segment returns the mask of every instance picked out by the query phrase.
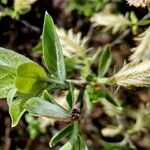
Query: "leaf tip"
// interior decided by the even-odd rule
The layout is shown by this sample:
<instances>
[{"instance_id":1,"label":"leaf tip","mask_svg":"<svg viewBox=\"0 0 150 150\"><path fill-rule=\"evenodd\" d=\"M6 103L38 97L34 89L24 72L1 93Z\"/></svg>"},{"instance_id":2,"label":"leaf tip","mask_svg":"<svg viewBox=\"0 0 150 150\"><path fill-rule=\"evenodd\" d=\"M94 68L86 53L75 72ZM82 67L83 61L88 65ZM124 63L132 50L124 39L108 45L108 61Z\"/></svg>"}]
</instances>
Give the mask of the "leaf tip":
<instances>
[{"instance_id":1,"label":"leaf tip","mask_svg":"<svg viewBox=\"0 0 150 150\"><path fill-rule=\"evenodd\" d=\"M49 146L51 149L53 147L52 142L50 139Z\"/></svg>"},{"instance_id":2,"label":"leaf tip","mask_svg":"<svg viewBox=\"0 0 150 150\"><path fill-rule=\"evenodd\" d=\"M120 111L123 111L123 108L120 106L115 107Z\"/></svg>"}]
</instances>

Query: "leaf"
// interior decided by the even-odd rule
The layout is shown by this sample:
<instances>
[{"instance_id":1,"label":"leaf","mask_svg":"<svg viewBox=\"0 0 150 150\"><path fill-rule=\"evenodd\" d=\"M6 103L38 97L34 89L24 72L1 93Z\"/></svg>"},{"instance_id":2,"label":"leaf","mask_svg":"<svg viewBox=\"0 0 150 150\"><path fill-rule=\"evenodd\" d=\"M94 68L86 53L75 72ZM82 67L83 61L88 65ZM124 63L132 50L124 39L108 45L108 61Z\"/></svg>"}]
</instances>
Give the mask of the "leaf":
<instances>
[{"instance_id":1,"label":"leaf","mask_svg":"<svg viewBox=\"0 0 150 150\"><path fill-rule=\"evenodd\" d=\"M52 19L48 13L46 11L45 15L43 31L42 38L43 53L44 59L46 66L48 69L50 73L54 74L57 78L58 80L63 81L65 80L66 76L66 72L65 67L64 58L61 47L58 37L56 33L55 27Z\"/></svg>"},{"instance_id":2,"label":"leaf","mask_svg":"<svg viewBox=\"0 0 150 150\"><path fill-rule=\"evenodd\" d=\"M80 149L83 150L88 150L88 148L86 144L82 138L80 138Z\"/></svg>"},{"instance_id":3,"label":"leaf","mask_svg":"<svg viewBox=\"0 0 150 150\"><path fill-rule=\"evenodd\" d=\"M19 91L23 93L30 93L36 91L39 87L40 84L42 86L47 83L43 82L46 77L47 79L47 77L46 73L42 67L37 64L33 62L26 62L22 64L17 68L17 77L15 81L15 85L18 90Z\"/></svg>"},{"instance_id":4,"label":"leaf","mask_svg":"<svg viewBox=\"0 0 150 150\"><path fill-rule=\"evenodd\" d=\"M74 102L74 97L73 88L71 84L70 83L70 88L67 94L66 99L68 104L70 108L71 109L72 109Z\"/></svg>"},{"instance_id":5,"label":"leaf","mask_svg":"<svg viewBox=\"0 0 150 150\"><path fill-rule=\"evenodd\" d=\"M19 93L17 98L12 100L13 99L9 99L9 113L11 117L12 123L12 127L16 126L18 123L21 117L24 113L26 110L24 106L27 101L31 98L42 94L43 90L44 89L45 89L47 85L43 87L40 86L36 88L38 89L33 93L29 94Z\"/></svg>"},{"instance_id":6,"label":"leaf","mask_svg":"<svg viewBox=\"0 0 150 150\"><path fill-rule=\"evenodd\" d=\"M8 96L7 101L9 108L9 113L11 117L12 122L11 126L13 127L17 125L22 115L24 114L25 110L24 105L27 100L34 95L24 94L22 94L18 97L15 99L13 99L13 98L15 94L15 90L12 89L12 91L10 91Z\"/></svg>"},{"instance_id":7,"label":"leaf","mask_svg":"<svg viewBox=\"0 0 150 150\"><path fill-rule=\"evenodd\" d=\"M29 59L19 54L7 49L3 48L0 47L0 98L6 98L8 93L10 89L14 88L14 81L16 77L16 68L21 64L25 62L30 61Z\"/></svg>"},{"instance_id":8,"label":"leaf","mask_svg":"<svg viewBox=\"0 0 150 150\"><path fill-rule=\"evenodd\" d=\"M84 93L85 98L85 102L87 110L90 111L92 110L92 101L91 103L90 98L87 90L85 90L85 95Z\"/></svg>"},{"instance_id":9,"label":"leaf","mask_svg":"<svg viewBox=\"0 0 150 150\"><path fill-rule=\"evenodd\" d=\"M9 113L11 117L12 123L11 127L12 126L13 127L17 125L22 115L24 114L25 110L23 106L24 106L24 103L29 99L25 98L19 98L17 99L12 101L9 105Z\"/></svg>"},{"instance_id":10,"label":"leaf","mask_svg":"<svg viewBox=\"0 0 150 150\"><path fill-rule=\"evenodd\" d=\"M119 106L115 100L115 99L111 94L106 91L105 92L105 99L118 109L121 110L122 110L121 106Z\"/></svg>"},{"instance_id":11,"label":"leaf","mask_svg":"<svg viewBox=\"0 0 150 150\"><path fill-rule=\"evenodd\" d=\"M70 119L71 115L70 113L61 107L57 105L44 100L44 99L37 97L35 97L30 99L26 102L25 107L27 110L28 112L29 110L29 114L37 116L44 116L49 118L62 120L66 120Z\"/></svg>"},{"instance_id":12,"label":"leaf","mask_svg":"<svg viewBox=\"0 0 150 150\"><path fill-rule=\"evenodd\" d=\"M17 91L18 90L14 87L8 91L7 98L7 102L8 106L10 106L13 99Z\"/></svg>"},{"instance_id":13,"label":"leaf","mask_svg":"<svg viewBox=\"0 0 150 150\"><path fill-rule=\"evenodd\" d=\"M99 87L96 88L92 86L87 86L87 91L86 89L88 96L89 100L91 103L95 103L99 102L103 99L104 99L106 100L118 109L120 110L122 109L117 103L114 97L109 93L107 91L105 88Z\"/></svg>"},{"instance_id":14,"label":"leaf","mask_svg":"<svg viewBox=\"0 0 150 150\"><path fill-rule=\"evenodd\" d=\"M65 145L60 148L60 150L79 150L77 149L82 150L88 150L88 148L84 141L83 140L80 135L80 131L79 122L77 121L73 123L75 124L74 125L72 134L70 139Z\"/></svg>"},{"instance_id":15,"label":"leaf","mask_svg":"<svg viewBox=\"0 0 150 150\"><path fill-rule=\"evenodd\" d=\"M104 150L136 150L136 148L131 142L126 140L125 138L123 141L114 143L103 141L102 142L102 143Z\"/></svg>"},{"instance_id":16,"label":"leaf","mask_svg":"<svg viewBox=\"0 0 150 150\"><path fill-rule=\"evenodd\" d=\"M73 130L73 124L70 124L64 128L54 135L50 141L50 147L54 146L55 145L64 138L64 137L69 135Z\"/></svg>"},{"instance_id":17,"label":"leaf","mask_svg":"<svg viewBox=\"0 0 150 150\"><path fill-rule=\"evenodd\" d=\"M73 146L71 142L69 141L63 145L60 149L61 150L73 150Z\"/></svg>"},{"instance_id":18,"label":"leaf","mask_svg":"<svg viewBox=\"0 0 150 150\"><path fill-rule=\"evenodd\" d=\"M55 105L55 101L53 99L46 90L44 90L42 95L43 99L51 103L54 103Z\"/></svg>"},{"instance_id":19,"label":"leaf","mask_svg":"<svg viewBox=\"0 0 150 150\"><path fill-rule=\"evenodd\" d=\"M29 132L28 130L31 139L34 140L37 138L38 138L38 137L42 131L43 134L41 127L42 125L42 121L43 121L40 117L41 120L38 119L33 116L31 116L27 114L25 115L25 119L29 125L28 126Z\"/></svg>"},{"instance_id":20,"label":"leaf","mask_svg":"<svg viewBox=\"0 0 150 150\"><path fill-rule=\"evenodd\" d=\"M76 145L79 149L79 144L78 140L79 136L78 138L79 132L79 123L77 120L75 123L74 121L73 131L71 135L70 140L59 149L62 150L75 150L75 143Z\"/></svg>"},{"instance_id":21,"label":"leaf","mask_svg":"<svg viewBox=\"0 0 150 150\"><path fill-rule=\"evenodd\" d=\"M96 103L100 101L101 101L101 99L105 97L105 93L104 89L103 89L99 87L95 88L95 85L94 87L90 85L88 85L87 88L87 92L90 103Z\"/></svg>"},{"instance_id":22,"label":"leaf","mask_svg":"<svg viewBox=\"0 0 150 150\"><path fill-rule=\"evenodd\" d=\"M111 63L112 56L111 53L110 46L109 46L105 47L105 48L100 58L99 63L98 74L100 78L103 77L109 68Z\"/></svg>"},{"instance_id":23,"label":"leaf","mask_svg":"<svg viewBox=\"0 0 150 150\"><path fill-rule=\"evenodd\" d=\"M23 63L23 62L30 61L30 59L28 59L28 58L13 51L0 47L0 65L9 67L13 68L17 68L18 66L19 65Z\"/></svg>"}]
</instances>

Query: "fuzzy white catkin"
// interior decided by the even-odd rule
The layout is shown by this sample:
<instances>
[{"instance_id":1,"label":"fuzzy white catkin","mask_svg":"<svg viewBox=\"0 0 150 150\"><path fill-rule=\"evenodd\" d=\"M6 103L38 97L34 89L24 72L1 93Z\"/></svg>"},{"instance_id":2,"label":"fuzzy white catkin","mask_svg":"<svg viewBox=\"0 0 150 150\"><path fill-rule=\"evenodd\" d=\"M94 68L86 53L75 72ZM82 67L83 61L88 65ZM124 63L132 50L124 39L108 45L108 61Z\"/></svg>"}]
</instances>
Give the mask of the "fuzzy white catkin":
<instances>
[{"instance_id":1,"label":"fuzzy white catkin","mask_svg":"<svg viewBox=\"0 0 150 150\"><path fill-rule=\"evenodd\" d=\"M108 29L111 28L112 28L113 32L114 33L115 33L121 29L123 27L130 24L131 22L126 18L122 15L121 14L117 14L103 13L95 13L91 18L90 20L93 24L93 26L104 26L108 28Z\"/></svg>"},{"instance_id":2,"label":"fuzzy white catkin","mask_svg":"<svg viewBox=\"0 0 150 150\"><path fill-rule=\"evenodd\" d=\"M150 6L150 0L127 0L128 4L131 5L135 6L136 7L143 7Z\"/></svg>"},{"instance_id":3,"label":"fuzzy white catkin","mask_svg":"<svg viewBox=\"0 0 150 150\"><path fill-rule=\"evenodd\" d=\"M15 0L14 3L14 9L17 13L18 12L22 14L27 12L31 9L31 5L38 0Z\"/></svg>"},{"instance_id":4,"label":"fuzzy white catkin","mask_svg":"<svg viewBox=\"0 0 150 150\"><path fill-rule=\"evenodd\" d=\"M134 52L130 57L130 59L129 57L130 61L138 62L148 59L150 59L150 26L148 29L141 34L139 36L136 40L140 41L140 44L136 47L130 50Z\"/></svg>"},{"instance_id":5,"label":"fuzzy white catkin","mask_svg":"<svg viewBox=\"0 0 150 150\"><path fill-rule=\"evenodd\" d=\"M83 37L83 39L80 32L79 32L75 34L75 32L74 34L72 29L71 29L67 31L62 28L56 28L57 34L58 34L61 45L62 45L63 53L66 57L70 57L75 56L82 57L86 55L86 43L88 39L87 37Z\"/></svg>"},{"instance_id":6,"label":"fuzzy white catkin","mask_svg":"<svg viewBox=\"0 0 150 150\"><path fill-rule=\"evenodd\" d=\"M133 86L140 87L149 87L150 85L150 60L146 60L140 63L132 63L134 62L125 65L120 71L108 79L108 83L113 84L115 84L119 86L129 87Z\"/></svg>"}]
</instances>

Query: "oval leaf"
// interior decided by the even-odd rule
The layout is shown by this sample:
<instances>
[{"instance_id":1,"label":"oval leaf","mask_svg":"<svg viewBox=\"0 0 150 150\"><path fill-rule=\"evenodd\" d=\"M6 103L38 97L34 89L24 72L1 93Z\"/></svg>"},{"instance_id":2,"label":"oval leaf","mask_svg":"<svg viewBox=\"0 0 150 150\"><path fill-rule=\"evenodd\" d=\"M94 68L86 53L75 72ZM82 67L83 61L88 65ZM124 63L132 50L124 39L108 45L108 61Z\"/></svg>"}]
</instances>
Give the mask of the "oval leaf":
<instances>
[{"instance_id":1,"label":"oval leaf","mask_svg":"<svg viewBox=\"0 0 150 150\"><path fill-rule=\"evenodd\" d=\"M47 76L46 73L42 67L37 64L33 62L26 62L22 64L17 68L17 77L15 83L15 85L18 90L19 91L24 93L28 93L33 92L38 88L39 88L39 85L45 85L44 81L43 83L44 78L48 77Z\"/></svg>"},{"instance_id":2,"label":"oval leaf","mask_svg":"<svg viewBox=\"0 0 150 150\"><path fill-rule=\"evenodd\" d=\"M107 46L104 50L100 58L99 63L98 73L99 77L103 77L106 73L110 66L112 57L111 54L110 46Z\"/></svg>"},{"instance_id":3,"label":"oval leaf","mask_svg":"<svg viewBox=\"0 0 150 150\"><path fill-rule=\"evenodd\" d=\"M55 145L60 141L66 136L68 136L71 132L72 134L73 128L73 124L70 124L64 128L57 133L53 136L50 142L50 147L54 146Z\"/></svg>"},{"instance_id":4,"label":"oval leaf","mask_svg":"<svg viewBox=\"0 0 150 150\"><path fill-rule=\"evenodd\" d=\"M24 114L25 110L23 106L24 104L27 100L28 99L19 98L17 99L12 101L9 105L9 113L11 117L12 123L11 127L12 126L13 127L17 125L22 115Z\"/></svg>"},{"instance_id":5,"label":"oval leaf","mask_svg":"<svg viewBox=\"0 0 150 150\"><path fill-rule=\"evenodd\" d=\"M106 92L105 95L105 99L109 102L119 110L122 110L122 107L118 105L116 101L112 95L106 91L104 92Z\"/></svg>"},{"instance_id":6,"label":"oval leaf","mask_svg":"<svg viewBox=\"0 0 150 150\"><path fill-rule=\"evenodd\" d=\"M72 85L70 83L70 88L67 94L66 99L69 106L70 110L72 109L74 102L74 94Z\"/></svg>"},{"instance_id":7,"label":"oval leaf","mask_svg":"<svg viewBox=\"0 0 150 150\"><path fill-rule=\"evenodd\" d=\"M62 120L66 120L70 119L71 115L70 113L61 107L55 104L49 102L43 99L38 97L36 97L29 99L25 104L25 108L28 110L31 115L40 116L44 116L49 118Z\"/></svg>"},{"instance_id":8,"label":"oval leaf","mask_svg":"<svg viewBox=\"0 0 150 150\"><path fill-rule=\"evenodd\" d=\"M42 94L43 99L51 103L54 103L55 105L55 102L48 92L46 91L48 90L44 90Z\"/></svg>"},{"instance_id":9,"label":"oval leaf","mask_svg":"<svg viewBox=\"0 0 150 150\"><path fill-rule=\"evenodd\" d=\"M31 61L29 59L17 53L16 53L13 51L3 48L0 47L0 98L6 98L10 89L15 88L14 83L16 76L16 69L18 66L19 65L25 62Z\"/></svg>"},{"instance_id":10,"label":"oval leaf","mask_svg":"<svg viewBox=\"0 0 150 150\"><path fill-rule=\"evenodd\" d=\"M58 37L56 33L54 24L52 19L48 13L46 11L45 16L43 30L42 39L42 43L43 51L44 61L50 73L54 74L57 78L58 80L63 81L65 80L66 76L66 72L65 67L64 58L61 47Z\"/></svg>"}]
</instances>

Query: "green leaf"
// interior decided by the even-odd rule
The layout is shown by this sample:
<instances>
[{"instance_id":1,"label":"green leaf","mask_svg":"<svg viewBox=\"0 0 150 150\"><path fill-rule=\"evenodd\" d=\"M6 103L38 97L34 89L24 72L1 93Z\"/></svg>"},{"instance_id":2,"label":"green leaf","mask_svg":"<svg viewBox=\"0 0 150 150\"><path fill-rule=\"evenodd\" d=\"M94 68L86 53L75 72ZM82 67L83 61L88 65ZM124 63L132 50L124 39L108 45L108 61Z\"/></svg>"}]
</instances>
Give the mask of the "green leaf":
<instances>
[{"instance_id":1,"label":"green leaf","mask_svg":"<svg viewBox=\"0 0 150 150\"><path fill-rule=\"evenodd\" d=\"M18 90L19 91L23 93L30 93L36 91L39 87L40 85L43 86L47 83L43 82L46 77L47 79L47 77L46 73L42 67L37 64L33 62L26 62L18 66L17 71L17 77L15 81L15 85Z\"/></svg>"},{"instance_id":2,"label":"green leaf","mask_svg":"<svg viewBox=\"0 0 150 150\"><path fill-rule=\"evenodd\" d=\"M42 95L43 99L51 103L54 103L55 105L55 101L53 99L46 90L44 90Z\"/></svg>"},{"instance_id":3,"label":"green leaf","mask_svg":"<svg viewBox=\"0 0 150 150\"><path fill-rule=\"evenodd\" d=\"M101 99L105 97L105 90L102 88L100 88L96 89L95 86L88 85L87 87L87 91L88 97L86 97L90 99L88 100L92 103L96 103L100 101L101 101Z\"/></svg>"},{"instance_id":4,"label":"green leaf","mask_svg":"<svg viewBox=\"0 0 150 150\"><path fill-rule=\"evenodd\" d=\"M49 118L62 120L66 120L70 119L71 115L70 113L63 108L55 104L49 102L43 99L38 97L35 97L30 99L26 102L25 107L27 110L28 112L29 110L29 114L37 116L44 116Z\"/></svg>"},{"instance_id":5,"label":"green leaf","mask_svg":"<svg viewBox=\"0 0 150 150\"><path fill-rule=\"evenodd\" d=\"M11 127L12 126L13 127L17 125L21 117L24 113L25 111L24 105L27 100L33 96L33 95L26 94L22 94L18 97L15 99L13 99L13 98L15 94L16 90L13 90L13 89L7 94L9 94L7 98L7 102L9 107L9 113L11 117L12 123Z\"/></svg>"},{"instance_id":6,"label":"green leaf","mask_svg":"<svg viewBox=\"0 0 150 150\"><path fill-rule=\"evenodd\" d=\"M118 105L115 99L111 94L106 91L105 92L105 99L118 109L121 110L122 110L121 106Z\"/></svg>"},{"instance_id":7,"label":"green leaf","mask_svg":"<svg viewBox=\"0 0 150 150\"><path fill-rule=\"evenodd\" d=\"M48 68L49 72L53 74L57 77L58 80L63 81L65 80L66 76L66 72L65 67L64 58L61 47L57 34L55 28L53 21L49 14L46 11L45 16L43 29L42 40L43 54L45 63L47 68Z\"/></svg>"},{"instance_id":8,"label":"green leaf","mask_svg":"<svg viewBox=\"0 0 150 150\"><path fill-rule=\"evenodd\" d=\"M15 99L12 99L13 96L11 96L13 94L9 94L11 95L9 97L8 95L9 113L11 117L12 123L12 127L16 126L18 123L21 117L24 113L26 110L24 106L27 101L31 98L42 94L43 90L44 89L45 89L47 85L44 87L39 86L37 90L34 93L30 94L25 94L21 93L17 94L19 96ZM13 93L16 92L12 90Z\"/></svg>"},{"instance_id":9,"label":"green leaf","mask_svg":"<svg viewBox=\"0 0 150 150\"><path fill-rule=\"evenodd\" d=\"M82 138L80 138L80 149L83 150L88 150L88 148L86 144Z\"/></svg>"},{"instance_id":10,"label":"green leaf","mask_svg":"<svg viewBox=\"0 0 150 150\"><path fill-rule=\"evenodd\" d=\"M87 98L89 98L89 100L91 103L95 103L99 102L103 99L107 100L107 101L117 108L117 109L122 110L121 106L118 105L115 98L108 92L107 91L103 86L103 88L101 87L97 89L93 86L87 86L87 90L86 88L88 96Z\"/></svg>"},{"instance_id":11,"label":"green leaf","mask_svg":"<svg viewBox=\"0 0 150 150\"><path fill-rule=\"evenodd\" d=\"M84 94L85 98L85 102L87 110L90 111L92 110L92 102L91 101L87 90L86 89Z\"/></svg>"},{"instance_id":12,"label":"green leaf","mask_svg":"<svg viewBox=\"0 0 150 150\"><path fill-rule=\"evenodd\" d=\"M60 149L61 150L74 150L73 147L73 143L72 145L71 141L69 141L63 145Z\"/></svg>"},{"instance_id":13,"label":"green leaf","mask_svg":"<svg viewBox=\"0 0 150 150\"><path fill-rule=\"evenodd\" d=\"M71 135L70 140L59 149L62 150L75 150L75 147L78 147L77 149L79 149L79 141L78 142L79 136L79 123L77 120L75 123L74 121L73 131Z\"/></svg>"},{"instance_id":14,"label":"green leaf","mask_svg":"<svg viewBox=\"0 0 150 150\"><path fill-rule=\"evenodd\" d=\"M111 53L110 46L109 46L105 47L105 48L100 58L99 63L98 74L100 78L104 76L106 73L110 66L112 57Z\"/></svg>"},{"instance_id":15,"label":"green leaf","mask_svg":"<svg viewBox=\"0 0 150 150\"><path fill-rule=\"evenodd\" d=\"M24 114L25 110L23 106L24 106L24 103L29 99L25 98L17 98L17 99L12 101L9 105L9 113L11 117L12 123L11 127L12 126L13 127L17 125L22 115Z\"/></svg>"},{"instance_id":16,"label":"green leaf","mask_svg":"<svg viewBox=\"0 0 150 150\"><path fill-rule=\"evenodd\" d=\"M64 128L54 135L50 141L50 147L54 146L55 145L60 141L66 136L68 136L71 132L72 134L73 128L73 124L70 124Z\"/></svg>"},{"instance_id":17,"label":"green leaf","mask_svg":"<svg viewBox=\"0 0 150 150\"><path fill-rule=\"evenodd\" d=\"M43 134L41 127L42 122L39 122L41 121L33 116L26 114L25 116L25 120L28 122L29 126L28 126L30 138L33 140L37 138L40 134L42 132Z\"/></svg>"},{"instance_id":18,"label":"green leaf","mask_svg":"<svg viewBox=\"0 0 150 150\"><path fill-rule=\"evenodd\" d=\"M60 150L88 150L88 148L84 141L83 140L80 135L80 131L79 122L77 121L73 123L75 124L74 125L72 134L70 139L65 145L60 148Z\"/></svg>"},{"instance_id":19,"label":"green leaf","mask_svg":"<svg viewBox=\"0 0 150 150\"><path fill-rule=\"evenodd\" d=\"M66 99L68 104L70 108L71 109L72 109L74 102L74 97L73 88L71 84L70 83L70 88L67 94L67 95Z\"/></svg>"},{"instance_id":20,"label":"green leaf","mask_svg":"<svg viewBox=\"0 0 150 150\"><path fill-rule=\"evenodd\" d=\"M114 143L103 141L102 140L103 149L106 150L136 150L136 147L130 142L125 139L123 141Z\"/></svg>"},{"instance_id":21,"label":"green leaf","mask_svg":"<svg viewBox=\"0 0 150 150\"><path fill-rule=\"evenodd\" d=\"M7 49L3 48L0 47L0 98L6 98L10 89L15 88L14 83L14 81L16 77L16 69L18 66L19 65L25 62L30 61L29 59L19 54Z\"/></svg>"},{"instance_id":22,"label":"green leaf","mask_svg":"<svg viewBox=\"0 0 150 150\"><path fill-rule=\"evenodd\" d=\"M14 87L8 91L7 98L7 103L10 108L10 106L11 105L13 98L14 98L17 91L18 90Z\"/></svg>"},{"instance_id":23,"label":"green leaf","mask_svg":"<svg viewBox=\"0 0 150 150\"><path fill-rule=\"evenodd\" d=\"M0 47L0 65L13 68L17 68L18 66L19 65L27 61L30 61L30 59L28 59L28 58L13 51Z\"/></svg>"},{"instance_id":24,"label":"green leaf","mask_svg":"<svg viewBox=\"0 0 150 150\"><path fill-rule=\"evenodd\" d=\"M139 22L137 17L134 12L133 10L130 14L130 19L133 24L136 24L132 26L132 31L134 35L138 34L138 25L137 27L136 23Z\"/></svg>"}]
</instances>

